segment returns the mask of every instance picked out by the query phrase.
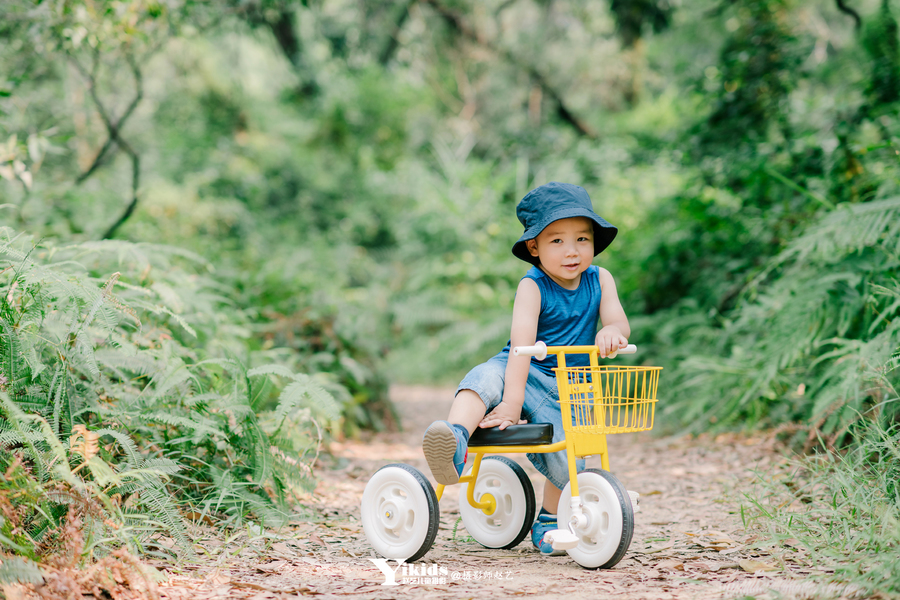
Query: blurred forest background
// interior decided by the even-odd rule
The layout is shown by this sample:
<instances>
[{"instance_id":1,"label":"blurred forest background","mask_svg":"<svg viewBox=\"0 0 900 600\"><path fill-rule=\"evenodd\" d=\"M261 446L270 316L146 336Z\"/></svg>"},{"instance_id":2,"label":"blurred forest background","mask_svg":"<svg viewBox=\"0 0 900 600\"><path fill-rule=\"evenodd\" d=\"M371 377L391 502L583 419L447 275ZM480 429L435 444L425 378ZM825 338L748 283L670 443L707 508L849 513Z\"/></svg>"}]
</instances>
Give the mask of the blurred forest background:
<instances>
[{"instance_id":1,"label":"blurred forest background","mask_svg":"<svg viewBox=\"0 0 900 600\"><path fill-rule=\"evenodd\" d=\"M616 242L595 261L613 272L641 354L635 361L666 366L656 427L670 432L774 428L797 450L842 449L875 439L880 495L897 517L897 388L900 341L900 7L893 0L490 0L43 0L4 0L0 5L0 353L0 492L0 548L20 558L3 562L8 580L38 578L36 562L71 543L65 529L80 526L84 537L68 555L155 551L147 536L162 530L186 543L185 517L229 524L287 519L291 486L310 483L319 438L393 426L396 420L386 396L388 382L452 382L507 341L514 290L526 267L509 252L521 232L514 206L529 189L555 179L586 187L599 214L620 228ZM877 542L897 551L896 519L892 535Z\"/></svg>"}]
</instances>

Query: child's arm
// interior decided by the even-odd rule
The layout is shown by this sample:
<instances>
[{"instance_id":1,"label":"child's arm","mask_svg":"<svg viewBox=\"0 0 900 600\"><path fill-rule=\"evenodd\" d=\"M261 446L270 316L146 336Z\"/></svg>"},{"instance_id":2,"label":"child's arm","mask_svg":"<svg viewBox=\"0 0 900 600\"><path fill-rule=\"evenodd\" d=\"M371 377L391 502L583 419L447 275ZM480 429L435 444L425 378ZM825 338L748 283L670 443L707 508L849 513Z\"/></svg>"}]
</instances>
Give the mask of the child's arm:
<instances>
[{"instance_id":1,"label":"child's arm","mask_svg":"<svg viewBox=\"0 0 900 600\"><path fill-rule=\"evenodd\" d=\"M485 428L499 426L501 430L513 424L523 423L520 418L531 358L527 356L515 356L510 352L506 369L502 402L483 418L479 426ZM528 346L535 344L541 301L540 291L536 283L530 277L520 281L517 291L514 305L509 347Z\"/></svg>"},{"instance_id":2,"label":"child's arm","mask_svg":"<svg viewBox=\"0 0 900 600\"><path fill-rule=\"evenodd\" d=\"M608 270L599 267L599 279L602 292L599 312L602 327L595 337L595 343L599 348L600 356L604 358L613 350L617 350L627 345L627 338L630 334L630 327L625 313L618 298L615 282Z\"/></svg>"}]
</instances>

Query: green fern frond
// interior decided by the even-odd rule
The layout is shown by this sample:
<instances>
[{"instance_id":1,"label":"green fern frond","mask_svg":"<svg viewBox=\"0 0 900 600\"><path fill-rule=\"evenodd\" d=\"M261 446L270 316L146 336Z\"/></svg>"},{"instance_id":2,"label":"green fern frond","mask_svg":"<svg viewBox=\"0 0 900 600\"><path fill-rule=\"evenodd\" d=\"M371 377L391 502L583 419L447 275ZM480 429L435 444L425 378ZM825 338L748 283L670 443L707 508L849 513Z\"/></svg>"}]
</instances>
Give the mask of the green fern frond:
<instances>
[{"instance_id":1,"label":"green fern frond","mask_svg":"<svg viewBox=\"0 0 900 600\"><path fill-rule=\"evenodd\" d=\"M183 466L172 460L167 458L148 458L140 462L138 468L163 475L172 475L183 470Z\"/></svg>"},{"instance_id":2,"label":"green fern frond","mask_svg":"<svg viewBox=\"0 0 900 600\"><path fill-rule=\"evenodd\" d=\"M94 431L99 437L108 436L116 440L121 447L125 452L127 456L128 464L136 465L142 460L137 446L130 436L116 430L108 428L102 428Z\"/></svg>"},{"instance_id":3,"label":"green fern frond","mask_svg":"<svg viewBox=\"0 0 900 600\"><path fill-rule=\"evenodd\" d=\"M20 233L13 235L15 232L5 226L3 234L7 239L6 243L0 244L0 256L5 256L14 261L21 262L26 261L28 257L28 253L18 249L15 245L18 240L24 237L25 233Z\"/></svg>"},{"instance_id":4,"label":"green fern frond","mask_svg":"<svg viewBox=\"0 0 900 600\"><path fill-rule=\"evenodd\" d=\"M49 424L45 419L37 415L30 415L25 413L13 402L5 392L0 391L0 406L6 414L8 423L9 421L15 430L22 435L22 441L31 452L34 458L39 459L38 464L44 472L51 462L63 473L64 480L71 484L75 482L68 465L66 450L59 440ZM49 460L44 459L45 453L39 451L30 437L24 423L33 423L41 434L40 442L45 444L51 449L47 456Z\"/></svg>"},{"instance_id":5,"label":"green fern frond","mask_svg":"<svg viewBox=\"0 0 900 600\"><path fill-rule=\"evenodd\" d=\"M82 333L73 338L74 342L74 355L69 355L70 361L78 370L83 372L83 367L87 367L87 372L94 378L98 378L100 374L99 366L94 355L94 348L92 342L88 339L86 334Z\"/></svg>"},{"instance_id":6,"label":"green fern frond","mask_svg":"<svg viewBox=\"0 0 900 600\"><path fill-rule=\"evenodd\" d=\"M183 520L180 516L170 494L166 492L164 488L148 485L140 490L140 502L152 510L152 515L163 525L165 530L175 539L179 542L180 546L193 556L193 550L188 539L187 530Z\"/></svg>"},{"instance_id":7,"label":"green fern frond","mask_svg":"<svg viewBox=\"0 0 900 600\"><path fill-rule=\"evenodd\" d=\"M157 306L152 310L157 314L165 314L171 317L194 338L198 337L196 332L181 315L177 314L165 306Z\"/></svg>"},{"instance_id":8,"label":"green fern frond","mask_svg":"<svg viewBox=\"0 0 900 600\"><path fill-rule=\"evenodd\" d=\"M94 352L95 359L99 365L113 371L121 379L126 380L134 376L143 377L160 372L160 367L156 358L146 353L131 352L119 349L99 349Z\"/></svg>"},{"instance_id":9,"label":"green fern frond","mask_svg":"<svg viewBox=\"0 0 900 600\"><path fill-rule=\"evenodd\" d=\"M293 379L295 374L285 366L277 364L269 364L250 369L247 373L248 377L253 377L261 375L268 375L270 374Z\"/></svg>"},{"instance_id":10,"label":"green fern frond","mask_svg":"<svg viewBox=\"0 0 900 600\"><path fill-rule=\"evenodd\" d=\"M199 416L194 415L193 418L182 416L161 411L155 411L141 417L147 422L155 422L177 427L185 428L197 434L203 434L211 436L215 436L222 433L213 421L204 418L202 422L193 420Z\"/></svg>"},{"instance_id":11,"label":"green fern frond","mask_svg":"<svg viewBox=\"0 0 900 600\"><path fill-rule=\"evenodd\" d=\"M214 469L213 474L217 492L216 498L210 498L205 505L210 510L229 513L239 522L243 519L243 515L252 512L260 516L267 525L282 526L290 517L292 513L285 507L274 505L268 497L258 492L251 491L250 483L234 481L230 471L223 471ZM255 485L251 487L257 489Z\"/></svg>"},{"instance_id":12,"label":"green fern frond","mask_svg":"<svg viewBox=\"0 0 900 600\"><path fill-rule=\"evenodd\" d=\"M87 313L83 318L79 324L70 331L70 335L77 335L92 325L97 319L98 313L103 329L107 332L111 332L115 330L119 323L118 314L109 306L112 296L112 289L119 277L119 273L116 273L107 281L99 292L95 294L92 289L88 294L94 297L88 309Z\"/></svg>"},{"instance_id":13,"label":"green fern frond","mask_svg":"<svg viewBox=\"0 0 900 600\"><path fill-rule=\"evenodd\" d=\"M11 425L6 428L0 428L0 448L6 449L23 444L31 445L44 443L44 437L40 432L28 430L22 430Z\"/></svg>"},{"instance_id":14,"label":"green fern frond","mask_svg":"<svg viewBox=\"0 0 900 600\"><path fill-rule=\"evenodd\" d=\"M167 392L179 385L193 378L193 375L188 367L180 361L174 361L167 368L156 375L151 382L153 388L152 397L157 399L165 396Z\"/></svg>"},{"instance_id":15,"label":"green fern frond","mask_svg":"<svg viewBox=\"0 0 900 600\"><path fill-rule=\"evenodd\" d=\"M253 459L253 471L252 475L255 483L261 486L271 477L273 460L269 448L268 436L261 429L255 417L253 417L248 424L246 435L250 437Z\"/></svg>"},{"instance_id":16,"label":"green fern frond","mask_svg":"<svg viewBox=\"0 0 900 600\"><path fill-rule=\"evenodd\" d=\"M331 395L309 377L305 375L295 375L296 380L284 388L279 398L278 404L273 414L274 426L274 436L278 435L287 417L299 407L304 406L319 411L329 418L337 418L340 413L337 404Z\"/></svg>"},{"instance_id":17,"label":"green fern frond","mask_svg":"<svg viewBox=\"0 0 900 600\"><path fill-rule=\"evenodd\" d=\"M115 471L108 463L97 456L94 456L89 459L86 462L94 481L101 487L105 487L118 484L122 481L122 476Z\"/></svg>"},{"instance_id":18,"label":"green fern frond","mask_svg":"<svg viewBox=\"0 0 900 600\"><path fill-rule=\"evenodd\" d=\"M37 564L30 560L24 558L13 556L1 556L0 561L0 584L44 584L44 578L42 572Z\"/></svg>"},{"instance_id":19,"label":"green fern frond","mask_svg":"<svg viewBox=\"0 0 900 600\"><path fill-rule=\"evenodd\" d=\"M895 254L900 252L900 198L892 198L865 203L841 205L836 209L828 213L818 222L791 243L776 262L782 263L790 259L800 261L812 258L830 262L851 252L856 252L866 247L883 246L886 250Z\"/></svg>"},{"instance_id":20,"label":"green fern frond","mask_svg":"<svg viewBox=\"0 0 900 600\"><path fill-rule=\"evenodd\" d=\"M148 251L148 253L154 256L178 256L198 265L208 270L212 270L213 267L209 260L199 254L183 248L150 243L138 243L132 245L139 249Z\"/></svg>"}]
</instances>

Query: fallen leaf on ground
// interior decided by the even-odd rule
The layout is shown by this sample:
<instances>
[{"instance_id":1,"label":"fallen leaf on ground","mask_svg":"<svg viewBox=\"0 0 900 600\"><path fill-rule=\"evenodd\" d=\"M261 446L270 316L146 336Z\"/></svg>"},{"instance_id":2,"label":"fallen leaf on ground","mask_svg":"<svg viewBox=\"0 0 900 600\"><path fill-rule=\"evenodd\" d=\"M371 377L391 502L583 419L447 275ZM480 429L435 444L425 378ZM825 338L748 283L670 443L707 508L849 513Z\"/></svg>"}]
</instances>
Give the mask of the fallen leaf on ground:
<instances>
[{"instance_id":1,"label":"fallen leaf on ground","mask_svg":"<svg viewBox=\"0 0 900 600\"><path fill-rule=\"evenodd\" d=\"M692 543L707 549L722 550L731 547L731 545L726 543L718 542L710 542L703 540L696 540Z\"/></svg>"},{"instance_id":2,"label":"fallen leaf on ground","mask_svg":"<svg viewBox=\"0 0 900 600\"><path fill-rule=\"evenodd\" d=\"M662 546L641 551L644 554L651 554L660 552L671 549L674 545L674 541L666 544Z\"/></svg>"},{"instance_id":3,"label":"fallen leaf on ground","mask_svg":"<svg viewBox=\"0 0 900 600\"><path fill-rule=\"evenodd\" d=\"M754 573L762 571L775 571L780 569L777 566L759 561L746 559L739 561L739 564L742 569L747 572Z\"/></svg>"},{"instance_id":4,"label":"fallen leaf on ground","mask_svg":"<svg viewBox=\"0 0 900 600\"><path fill-rule=\"evenodd\" d=\"M206 582L210 583L213 585L220 585L225 584L231 581L230 576L222 572L218 569L214 569L206 578Z\"/></svg>"},{"instance_id":5,"label":"fallen leaf on ground","mask_svg":"<svg viewBox=\"0 0 900 600\"><path fill-rule=\"evenodd\" d=\"M216 522L208 515L196 511L192 511L184 514L185 518L192 521L201 521L211 526L215 526Z\"/></svg>"},{"instance_id":6,"label":"fallen leaf on ground","mask_svg":"<svg viewBox=\"0 0 900 600\"><path fill-rule=\"evenodd\" d=\"M712 563L701 561L696 561L691 563L691 567L697 569L701 572L716 572L721 570L740 567L739 563Z\"/></svg>"},{"instance_id":7,"label":"fallen leaf on ground","mask_svg":"<svg viewBox=\"0 0 900 600\"><path fill-rule=\"evenodd\" d=\"M261 564L256 564L256 569L262 572L276 572L282 570L289 562L282 560Z\"/></svg>"}]
</instances>

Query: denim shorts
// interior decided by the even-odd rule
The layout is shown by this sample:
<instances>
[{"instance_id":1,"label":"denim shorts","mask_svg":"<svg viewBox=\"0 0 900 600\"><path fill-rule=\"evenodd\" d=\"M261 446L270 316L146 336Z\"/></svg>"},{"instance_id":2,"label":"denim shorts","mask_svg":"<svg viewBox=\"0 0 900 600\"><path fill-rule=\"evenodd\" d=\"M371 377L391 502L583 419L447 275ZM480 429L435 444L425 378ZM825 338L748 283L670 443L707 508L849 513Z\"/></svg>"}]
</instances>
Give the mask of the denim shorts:
<instances>
[{"instance_id":1,"label":"denim shorts","mask_svg":"<svg viewBox=\"0 0 900 600\"><path fill-rule=\"evenodd\" d=\"M553 443L565 440L557 386L555 376L546 375L532 363L527 379L521 417L531 423L551 423L553 427ZM468 373L458 387L457 394L462 390L473 390L485 402L486 414L502 402L505 373L509 352L501 352L486 362L475 367ZM562 450L554 453L526 454L529 460L539 472L558 488L562 489L569 481L568 466L566 451ZM576 472L585 469L585 459L577 459Z\"/></svg>"}]
</instances>

